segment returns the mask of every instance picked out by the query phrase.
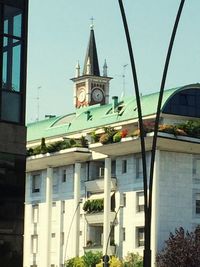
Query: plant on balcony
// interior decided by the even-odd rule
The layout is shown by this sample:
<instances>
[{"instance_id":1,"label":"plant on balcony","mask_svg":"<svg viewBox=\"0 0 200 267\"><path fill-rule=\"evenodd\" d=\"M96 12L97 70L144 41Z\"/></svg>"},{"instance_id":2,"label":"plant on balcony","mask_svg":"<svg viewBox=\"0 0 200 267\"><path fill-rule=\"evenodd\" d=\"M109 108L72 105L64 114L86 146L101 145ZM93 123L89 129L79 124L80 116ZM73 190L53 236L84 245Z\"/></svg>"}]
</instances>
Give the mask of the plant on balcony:
<instances>
[{"instance_id":1,"label":"plant on balcony","mask_svg":"<svg viewBox=\"0 0 200 267\"><path fill-rule=\"evenodd\" d=\"M42 138L41 141L41 145L37 146L36 147L27 149L27 156L31 156L41 154L58 152L58 151L73 147L88 147L88 143L86 138L83 135L81 138L76 140L74 139L67 139L60 141L54 142L48 145L46 145L45 140L45 138Z\"/></svg>"},{"instance_id":2,"label":"plant on balcony","mask_svg":"<svg viewBox=\"0 0 200 267\"><path fill-rule=\"evenodd\" d=\"M117 132L113 137L113 142L116 143L116 142L120 142L122 137L121 136L121 132Z\"/></svg>"},{"instance_id":3,"label":"plant on balcony","mask_svg":"<svg viewBox=\"0 0 200 267\"><path fill-rule=\"evenodd\" d=\"M177 125L177 126L179 129L184 131L188 136L193 137L200 138L200 120L196 121L190 120L192 121L188 121L182 124Z\"/></svg>"},{"instance_id":4,"label":"plant on balcony","mask_svg":"<svg viewBox=\"0 0 200 267\"><path fill-rule=\"evenodd\" d=\"M121 132L120 130L121 138L125 138L128 134L128 129L124 128L126 129L122 129Z\"/></svg>"},{"instance_id":5,"label":"plant on balcony","mask_svg":"<svg viewBox=\"0 0 200 267\"><path fill-rule=\"evenodd\" d=\"M86 147L87 149L88 145L88 140L85 138L87 137L81 136L80 141L81 147Z\"/></svg>"},{"instance_id":6,"label":"plant on balcony","mask_svg":"<svg viewBox=\"0 0 200 267\"><path fill-rule=\"evenodd\" d=\"M95 199L93 200L88 200L84 203L83 208L83 210L87 213L92 213L99 212L103 211L104 206L103 204L104 200L102 199Z\"/></svg>"},{"instance_id":7,"label":"plant on balcony","mask_svg":"<svg viewBox=\"0 0 200 267\"><path fill-rule=\"evenodd\" d=\"M105 133L101 135L99 141L101 144L106 144L111 143L109 136L109 134L107 133Z\"/></svg>"},{"instance_id":8,"label":"plant on balcony","mask_svg":"<svg viewBox=\"0 0 200 267\"><path fill-rule=\"evenodd\" d=\"M99 142L103 144L113 143L113 136L118 132L112 127L104 127L104 132L100 137Z\"/></svg>"},{"instance_id":9,"label":"plant on balcony","mask_svg":"<svg viewBox=\"0 0 200 267\"><path fill-rule=\"evenodd\" d=\"M100 136L98 133L97 135L95 131L92 131L94 132L90 132L92 133L90 134L92 139L92 143L94 143L99 142Z\"/></svg>"}]
</instances>

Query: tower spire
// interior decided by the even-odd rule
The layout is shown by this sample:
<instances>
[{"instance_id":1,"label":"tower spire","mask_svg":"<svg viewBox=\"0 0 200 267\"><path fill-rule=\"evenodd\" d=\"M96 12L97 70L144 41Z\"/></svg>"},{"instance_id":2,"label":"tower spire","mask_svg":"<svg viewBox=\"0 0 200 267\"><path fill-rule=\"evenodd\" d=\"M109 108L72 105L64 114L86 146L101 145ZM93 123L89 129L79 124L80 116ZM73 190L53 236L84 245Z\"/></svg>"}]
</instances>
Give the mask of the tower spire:
<instances>
[{"instance_id":1,"label":"tower spire","mask_svg":"<svg viewBox=\"0 0 200 267\"><path fill-rule=\"evenodd\" d=\"M90 32L90 36L87 50L85 59L83 71L83 75L87 75L88 74L87 71L88 67L87 66L88 62L90 62L90 75L100 76L99 66L98 59L97 51L96 46L94 31L94 27L93 22L94 19L92 17L92 22Z\"/></svg>"}]
</instances>

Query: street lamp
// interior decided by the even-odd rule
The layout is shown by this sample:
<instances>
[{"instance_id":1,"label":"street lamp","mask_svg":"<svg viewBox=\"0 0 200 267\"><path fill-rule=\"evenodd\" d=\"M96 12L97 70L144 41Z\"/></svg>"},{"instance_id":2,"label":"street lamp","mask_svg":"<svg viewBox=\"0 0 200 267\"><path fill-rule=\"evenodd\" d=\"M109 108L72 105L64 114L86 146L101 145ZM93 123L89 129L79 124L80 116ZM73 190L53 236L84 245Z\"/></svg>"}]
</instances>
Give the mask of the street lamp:
<instances>
[{"instance_id":1,"label":"street lamp","mask_svg":"<svg viewBox=\"0 0 200 267\"><path fill-rule=\"evenodd\" d=\"M70 234L74 219L79 207L82 202L82 200L81 198L77 205L73 215L72 218L68 232L66 240L65 250L64 255L64 259L63 262L64 260L63 265L64 263L66 258L66 254L68 245L69 239Z\"/></svg>"},{"instance_id":2,"label":"street lamp","mask_svg":"<svg viewBox=\"0 0 200 267\"><path fill-rule=\"evenodd\" d=\"M106 248L105 255L103 257L103 267L109 267L109 256L107 255L108 253L108 247L110 239L111 234L113 229L114 229L116 218L117 220L117 216L120 210L120 209L124 207L124 205L119 205L117 212L116 211L115 216L112 222L112 225L111 225L109 234L107 239Z\"/></svg>"},{"instance_id":3,"label":"street lamp","mask_svg":"<svg viewBox=\"0 0 200 267\"><path fill-rule=\"evenodd\" d=\"M181 0L180 4L174 25L170 41L163 73L158 101L157 108L156 118L154 128L154 135L152 144L151 155L150 173L149 180L149 188L148 185L147 173L146 160L146 155L145 144L144 139L145 135L142 116L141 104L136 70L131 41L130 37L124 8L123 4L123 0L118 0L124 27L130 59L135 90L136 99L138 114L139 125L140 133L140 138L142 158L143 174L144 197L145 203L145 236L144 259L144 267L151 267L151 226L152 204L152 200L153 178L154 166L156 149L157 141L158 129L160 117L161 107L166 78L170 59L174 41L180 18L184 4L185 0Z\"/></svg>"}]
</instances>

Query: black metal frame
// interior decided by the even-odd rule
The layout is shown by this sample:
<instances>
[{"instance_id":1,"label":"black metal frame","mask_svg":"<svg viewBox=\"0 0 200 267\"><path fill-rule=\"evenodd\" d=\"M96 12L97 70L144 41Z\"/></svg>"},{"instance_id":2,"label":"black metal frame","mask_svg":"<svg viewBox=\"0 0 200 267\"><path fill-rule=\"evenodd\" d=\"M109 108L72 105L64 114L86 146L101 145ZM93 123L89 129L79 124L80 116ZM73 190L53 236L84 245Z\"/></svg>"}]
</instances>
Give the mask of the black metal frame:
<instances>
[{"instance_id":1,"label":"black metal frame","mask_svg":"<svg viewBox=\"0 0 200 267\"><path fill-rule=\"evenodd\" d=\"M142 116L141 104L138 85L137 76L132 47L126 17L123 5L123 0L118 0L120 8L122 18L128 47L132 70L132 72L135 88L136 100L137 104L140 133L141 148L143 167L143 183L144 187L145 209L145 236L144 259L144 267L151 267L151 226L152 204L153 176L156 150L158 131L161 109L163 95L169 64L170 59L174 41L185 0L181 0L181 1L176 18L171 37L168 50L165 64L162 78L159 96L158 102L155 122L154 129L154 135L152 144L151 157L150 173L149 180L149 191L148 188L147 170L146 161L146 156L145 143L144 139L145 135Z\"/></svg>"}]
</instances>

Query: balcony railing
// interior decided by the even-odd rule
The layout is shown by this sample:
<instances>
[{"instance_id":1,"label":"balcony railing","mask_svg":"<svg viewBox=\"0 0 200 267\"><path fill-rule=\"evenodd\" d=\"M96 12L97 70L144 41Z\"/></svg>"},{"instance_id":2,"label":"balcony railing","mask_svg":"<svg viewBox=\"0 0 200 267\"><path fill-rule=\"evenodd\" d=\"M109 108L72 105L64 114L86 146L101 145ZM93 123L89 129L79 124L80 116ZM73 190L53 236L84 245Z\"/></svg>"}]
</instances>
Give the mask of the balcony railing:
<instances>
[{"instance_id":1,"label":"balcony railing","mask_svg":"<svg viewBox=\"0 0 200 267\"><path fill-rule=\"evenodd\" d=\"M104 178L96 178L98 179L87 181L85 182L86 190L90 192L102 192L104 189ZM117 186L117 179L115 178L111 178L111 191L115 191Z\"/></svg>"}]
</instances>

